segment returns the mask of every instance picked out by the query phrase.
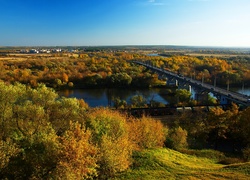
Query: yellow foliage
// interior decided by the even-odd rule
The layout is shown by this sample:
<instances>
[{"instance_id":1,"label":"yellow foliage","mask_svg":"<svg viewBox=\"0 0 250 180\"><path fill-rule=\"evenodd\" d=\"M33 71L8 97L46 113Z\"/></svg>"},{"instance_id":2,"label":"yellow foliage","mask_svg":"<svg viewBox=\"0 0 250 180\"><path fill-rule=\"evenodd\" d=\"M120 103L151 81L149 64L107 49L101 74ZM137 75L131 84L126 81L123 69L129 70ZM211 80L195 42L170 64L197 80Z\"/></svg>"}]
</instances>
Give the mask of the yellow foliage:
<instances>
[{"instance_id":1,"label":"yellow foliage","mask_svg":"<svg viewBox=\"0 0 250 180\"><path fill-rule=\"evenodd\" d=\"M226 112L221 108L217 107L215 108L211 108L211 110L210 110L212 114L215 114L213 115L217 116L221 115Z\"/></svg>"},{"instance_id":2,"label":"yellow foliage","mask_svg":"<svg viewBox=\"0 0 250 180\"><path fill-rule=\"evenodd\" d=\"M68 75L65 73L63 73L62 76L62 81L66 83L68 82Z\"/></svg>"},{"instance_id":3,"label":"yellow foliage","mask_svg":"<svg viewBox=\"0 0 250 180\"><path fill-rule=\"evenodd\" d=\"M129 126L129 137L136 149L151 148L158 147L162 147L165 140L165 136L163 124L160 121L152 119L152 118L143 116L141 119L137 119L131 120L128 122Z\"/></svg>"},{"instance_id":4,"label":"yellow foliage","mask_svg":"<svg viewBox=\"0 0 250 180\"><path fill-rule=\"evenodd\" d=\"M181 128L182 127L177 127L179 128L176 128L172 131L174 132L169 133L171 134L169 135L173 143L172 145L173 147L171 148L177 149L186 148L188 145L187 140L187 136L188 134L186 130Z\"/></svg>"},{"instance_id":5,"label":"yellow foliage","mask_svg":"<svg viewBox=\"0 0 250 180\"><path fill-rule=\"evenodd\" d=\"M94 109L89 115L89 120L90 128L93 134L93 141L99 145L100 153L100 175L102 179L106 179L106 178L114 175L115 173L123 171L127 169L131 163L132 146L128 136L128 128L125 116L120 113L116 111L112 111L109 109L99 108L101 109Z\"/></svg>"},{"instance_id":6,"label":"yellow foliage","mask_svg":"<svg viewBox=\"0 0 250 180\"><path fill-rule=\"evenodd\" d=\"M18 149L16 144L14 143L8 138L6 141L0 140L0 170L5 167L9 163L10 159L10 158L15 157L18 153L19 151L20 153L20 149Z\"/></svg>"},{"instance_id":7,"label":"yellow foliage","mask_svg":"<svg viewBox=\"0 0 250 180\"><path fill-rule=\"evenodd\" d=\"M100 161L101 165L101 178L106 178L108 175L108 177L116 175L115 174L115 173L124 171L124 170L128 169L132 161L131 157L132 153L132 147L129 141L127 136L120 137L116 139L110 137L106 135L105 134L102 138L100 147L101 159Z\"/></svg>"},{"instance_id":8,"label":"yellow foliage","mask_svg":"<svg viewBox=\"0 0 250 180\"><path fill-rule=\"evenodd\" d=\"M56 168L56 173L57 177L68 179L84 179L92 177L97 176L97 170L96 172L98 156L98 148L93 145L90 141L91 135L90 131L86 131L82 128L80 124L76 123L75 124L71 123L70 128L61 139L61 152L59 156L59 162Z\"/></svg>"}]
</instances>

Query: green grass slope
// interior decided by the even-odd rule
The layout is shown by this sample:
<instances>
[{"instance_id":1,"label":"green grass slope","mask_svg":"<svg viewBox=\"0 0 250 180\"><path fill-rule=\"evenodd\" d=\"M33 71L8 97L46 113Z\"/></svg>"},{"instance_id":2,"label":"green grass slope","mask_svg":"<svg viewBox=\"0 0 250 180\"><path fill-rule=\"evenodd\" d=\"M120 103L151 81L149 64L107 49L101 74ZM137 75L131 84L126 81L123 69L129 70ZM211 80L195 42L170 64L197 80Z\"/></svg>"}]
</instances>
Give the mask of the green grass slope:
<instances>
[{"instance_id":1,"label":"green grass slope","mask_svg":"<svg viewBox=\"0 0 250 180\"><path fill-rule=\"evenodd\" d=\"M197 180L201 179L206 180L213 180L222 179L229 180L227 179L241 180L250 179L250 163L242 163L230 165L226 165L218 164L216 160L207 158L184 154L170 149L157 149L153 150L149 150L138 152L134 154L134 162L130 170L127 171L114 178L115 179L147 180L148 179L152 180L157 179L157 180L162 179L180 179Z\"/></svg>"}]
</instances>

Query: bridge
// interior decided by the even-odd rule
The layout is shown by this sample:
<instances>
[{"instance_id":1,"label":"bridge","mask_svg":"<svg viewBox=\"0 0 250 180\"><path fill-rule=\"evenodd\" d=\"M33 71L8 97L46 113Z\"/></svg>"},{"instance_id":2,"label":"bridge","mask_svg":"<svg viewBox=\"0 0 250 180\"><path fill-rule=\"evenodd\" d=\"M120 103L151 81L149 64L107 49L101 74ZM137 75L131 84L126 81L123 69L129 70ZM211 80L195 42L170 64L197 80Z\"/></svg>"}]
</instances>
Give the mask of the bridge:
<instances>
[{"instance_id":1,"label":"bridge","mask_svg":"<svg viewBox=\"0 0 250 180\"><path fill-rule=\"evenodd\" d=\"M185 86L187 87L188 86L190 90L192 87L197 94L208 93L210 92L214 94L214 95L220 102L220 104L229 104L233 102L239 105L242 105L246 107L250 106L250 97L246 95L235 92L234 92L211 85L200 81L187 77L182 76L170 71L160 68L154 66L150 63L145 63L141 61L133 61L133 63L144 66L149 69L153 72L157 73L160 77L166 77L168 82L171 82L176 85L180 88Z\"/></svg>"}]
</instances>

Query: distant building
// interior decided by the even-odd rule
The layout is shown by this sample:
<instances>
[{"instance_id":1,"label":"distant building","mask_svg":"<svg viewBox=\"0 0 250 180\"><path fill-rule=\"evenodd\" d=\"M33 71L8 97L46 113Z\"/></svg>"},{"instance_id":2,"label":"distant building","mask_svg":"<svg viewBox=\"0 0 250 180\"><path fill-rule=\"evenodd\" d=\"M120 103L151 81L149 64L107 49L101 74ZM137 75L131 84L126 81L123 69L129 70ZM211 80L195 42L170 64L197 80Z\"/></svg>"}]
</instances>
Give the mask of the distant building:
<instances>
[{"instance_id":1,"label":"distant building","mask_svg":"<svg viewBox=\"0 0 250 180\"><path fill-rule=\"evenodd\" d=\"M35 49L31 49L30 48L29 53L36 54L34 53L39 53L39 51Z\"/></svg>"}]
</instances>

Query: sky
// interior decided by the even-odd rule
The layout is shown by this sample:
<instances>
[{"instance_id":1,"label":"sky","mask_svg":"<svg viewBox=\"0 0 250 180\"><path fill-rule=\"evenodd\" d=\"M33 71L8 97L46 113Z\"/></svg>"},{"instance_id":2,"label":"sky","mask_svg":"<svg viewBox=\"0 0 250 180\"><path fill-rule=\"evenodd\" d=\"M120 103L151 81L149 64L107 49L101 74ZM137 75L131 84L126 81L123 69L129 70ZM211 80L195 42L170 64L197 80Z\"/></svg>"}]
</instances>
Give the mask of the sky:
<instances>
[{"instance_id":1,"label":"sky","mask_svg":"<svg viewBox=\"0 0 250 180\"><path fill-rule=\"evenodd\" d=\"M98 46L121 45L169 45L192 46L215 46L238 47L250 47L250 0L0 0L0 46Z\"/></svg>"}]
</instances>

